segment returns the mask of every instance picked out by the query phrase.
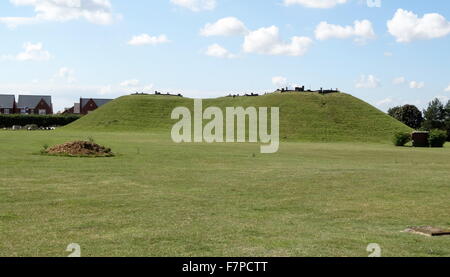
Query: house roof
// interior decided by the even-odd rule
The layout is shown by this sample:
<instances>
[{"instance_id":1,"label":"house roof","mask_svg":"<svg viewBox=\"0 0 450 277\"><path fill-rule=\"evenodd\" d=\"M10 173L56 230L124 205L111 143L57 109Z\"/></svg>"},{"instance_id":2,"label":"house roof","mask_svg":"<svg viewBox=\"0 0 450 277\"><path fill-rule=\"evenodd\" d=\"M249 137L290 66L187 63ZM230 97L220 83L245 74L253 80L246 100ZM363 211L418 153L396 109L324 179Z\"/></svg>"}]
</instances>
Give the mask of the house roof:
<instances>
[{"instance_id":1,"label":"house roof","mask_svg":"<svg viewBox=\"0 0 450 277\"><path fill-rule=\"evenodd\" d=\"M98 107L99 107L113 100L114 99L101 99L85 98L81 98L80 101L81 101L80 104L82 108L92 99L97 106Z\"/></svg>"},{"instance_id":2,"label":"house roof","mask_svg":"<svg viewBox=\"0 0 450 277\"><path fill-rule=\"evenodd\" d=\"M51 107L52 106L51 97L51 96L30 95L19 95L18 103L17 107L20 108L35 108L39 103L42 99Z\"/></svg>"},{"instance_id":3,"label":"house roof","mask_svg":"<svg viewBox=\"0 0 450 277\"><path fill-rule=\"evenodd\" d=\"M0 108L11 109L13 109L14 108L15 96L13 95L0 95Z\"/></svg>"}]
</instances>

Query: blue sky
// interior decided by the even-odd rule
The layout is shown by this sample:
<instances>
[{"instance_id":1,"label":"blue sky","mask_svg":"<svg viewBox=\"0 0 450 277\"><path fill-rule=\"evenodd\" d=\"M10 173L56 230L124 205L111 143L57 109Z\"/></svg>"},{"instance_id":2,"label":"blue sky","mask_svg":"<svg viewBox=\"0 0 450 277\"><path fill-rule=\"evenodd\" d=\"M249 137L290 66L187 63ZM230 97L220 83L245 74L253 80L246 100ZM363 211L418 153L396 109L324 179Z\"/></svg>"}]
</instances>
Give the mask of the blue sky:
<instances>
[{"instance_id":1,"label":"blue sky","mask_svg":"<svg viewBox=\"0 0 450 277\"><path fill-rule=\"evenodd\" d=\"M94 0L4 0L0 2L0 94L52 94L56 111L71 106L80 96L110 98L138 91L152 92L156 90L176 92L192 97L212 97L235 93L272 91L283 85L305 85L312 88L338 88L385 110L393 106L408 103L415 104L422 108L436 96L446 101L450 96L450 4L440 0L380 0L380 7L369 7L366 0L167 0L141 1Z\"/></svg>"}]
</instances>

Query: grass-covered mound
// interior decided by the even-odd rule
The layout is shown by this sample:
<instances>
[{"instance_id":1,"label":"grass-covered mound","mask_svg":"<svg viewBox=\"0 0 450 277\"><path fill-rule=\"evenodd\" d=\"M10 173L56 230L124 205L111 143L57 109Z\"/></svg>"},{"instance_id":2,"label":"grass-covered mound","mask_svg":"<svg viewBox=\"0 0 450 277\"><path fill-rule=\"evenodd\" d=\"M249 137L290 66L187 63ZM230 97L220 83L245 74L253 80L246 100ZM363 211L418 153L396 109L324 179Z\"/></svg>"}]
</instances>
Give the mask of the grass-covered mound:
<instances>
[{"instance_id":1,"label":"grass-covered mound","mask_svg":"<svg viewBox=\"0 0 450 277\"><path fill-rule=\"evenodd\" d=\"M204 108L209 106L226 107L248 106L263 107L280 107L280 139L287 141L321 141L325 142L342 141L375 142L389 142L395 133L402 132L411 132L410 128L365 102L345 93L322 95L315 93L275 93L257 97L225 97L213 99L204 99L203 104ZM175 121L170 116L173 109L179 106L189 107L193 111L193 99L169 96L137 95L122 97L111 102L92 113L63 128L67 130L132 131L163 132L170 136L170 131Z\"/></svg>"},{"instance_id":2,"label":"grass-covered mound","mask_svg":"<svg viewBox=\"0 0 450 277\"><path fill-rule=\"evenodd\" d=\"M70 156L77 157L110 157L114 156L110 149L99 145L93 142L87 141L73 141L75 142L70 142L58 145L48 148L43 151L43 154L54 155Z\"/></svg>"}]
</instances>

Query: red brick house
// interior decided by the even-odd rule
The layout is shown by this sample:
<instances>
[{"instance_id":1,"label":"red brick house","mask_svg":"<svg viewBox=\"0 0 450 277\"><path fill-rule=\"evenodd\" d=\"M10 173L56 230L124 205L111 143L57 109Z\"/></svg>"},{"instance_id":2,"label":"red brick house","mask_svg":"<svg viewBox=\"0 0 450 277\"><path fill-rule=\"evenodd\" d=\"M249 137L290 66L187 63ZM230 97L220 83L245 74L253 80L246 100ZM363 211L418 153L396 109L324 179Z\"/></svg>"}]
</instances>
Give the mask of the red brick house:
<instances>
[{"instance_id":1,"label":"red brick house","mask_svg":"<svg viewBox=\"0 0 450 277\"><path fill-rule=\"evenodd\" d=\"M18 103L16 109L16 113L25 114L30 114L49 115L53 114L53 109L51 96L26 95L19 95Z\"/></svg>"},{"instance_id":2,"label":"red brick house","mask_svg":"<svg viewBox=\"0 0 450 277\"><path fill-rule=\"evenodd\" d=\"M16 108L15 96L13 95L0 95L0 114L12 114L15 112Z\"/></svg>"},{"instance_id":3,"label":"red brick house","mask_svg":"<svg viewBox=\"0 0 450 277\"><path fill-rule=\"evenodd\" d=\"M91 99L81 98L80 101L80 113L83 114L87 114L106 104L111 101L113 100L111 99L97 99L89 98Z\"/></svg>"},{"instance_id":4,"label":"red brick house","mask_svg":"<svg viewBox=\"0 0 450 277\"><path fill-rule=\"evenodd\" d=\"M93 111L109 102L113 100L114 99L104 99L84 98L80 98L80 102L79 103L75 103L73 107L69 108L66 109L64 113L67 114L81 114L85 115Z\"/></svg>"}]
</instances>

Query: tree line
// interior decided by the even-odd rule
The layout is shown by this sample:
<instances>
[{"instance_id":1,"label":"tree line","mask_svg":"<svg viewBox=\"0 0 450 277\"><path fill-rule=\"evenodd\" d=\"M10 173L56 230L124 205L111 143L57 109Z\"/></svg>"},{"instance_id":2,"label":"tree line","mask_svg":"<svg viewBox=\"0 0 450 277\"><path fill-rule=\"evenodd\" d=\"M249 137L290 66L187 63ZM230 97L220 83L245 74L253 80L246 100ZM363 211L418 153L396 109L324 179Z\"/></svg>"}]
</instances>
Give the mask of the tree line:
<instances>
[{"instance_id":1,"label":"tree line","mask_svg":"<svg viewBox=\"0 0 450 277\"><path fill-rule=\"evenodd\" d=\"M402 122L406 125L414 129L419 130L429 131L434 130L443 130L447 132L447 140L450 141L450 99L445 106L438 98L436 98L428 104L428 106L425 110L421 111L414 105L409 105L399 106L389 109L388 114L393 117Z\"/></svg>"}]
</instances>

